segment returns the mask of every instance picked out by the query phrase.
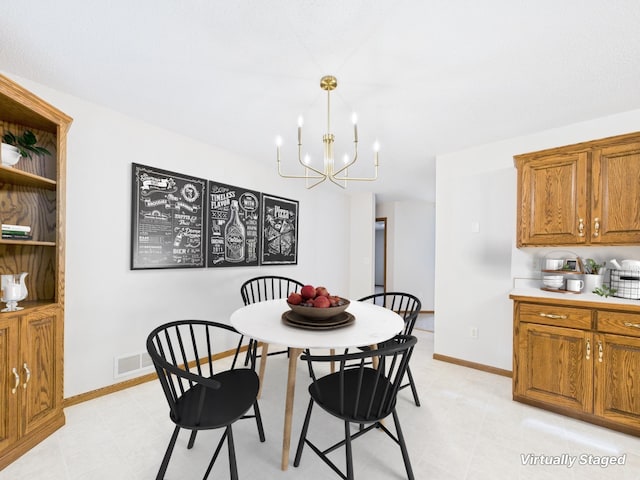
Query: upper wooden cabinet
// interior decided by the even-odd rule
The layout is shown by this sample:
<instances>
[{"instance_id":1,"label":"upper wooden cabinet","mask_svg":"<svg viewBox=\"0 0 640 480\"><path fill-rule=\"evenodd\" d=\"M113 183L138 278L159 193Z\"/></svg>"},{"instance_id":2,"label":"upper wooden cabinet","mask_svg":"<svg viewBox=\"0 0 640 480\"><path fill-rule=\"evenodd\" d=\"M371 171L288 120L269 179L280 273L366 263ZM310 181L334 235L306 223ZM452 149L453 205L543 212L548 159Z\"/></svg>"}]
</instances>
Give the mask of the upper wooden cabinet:
<instances>
[{"instance_id":1,"label":"upper wooden cabinet","mask_svg":"<svg viewBox=\"0 0 640 480\"><path fill-rule=\"evenodd\" d=\"M630 134L520 155L514 157L518 175L517 246L592 245L640 244L640 132Z\"/></svg>"}]
</instances>

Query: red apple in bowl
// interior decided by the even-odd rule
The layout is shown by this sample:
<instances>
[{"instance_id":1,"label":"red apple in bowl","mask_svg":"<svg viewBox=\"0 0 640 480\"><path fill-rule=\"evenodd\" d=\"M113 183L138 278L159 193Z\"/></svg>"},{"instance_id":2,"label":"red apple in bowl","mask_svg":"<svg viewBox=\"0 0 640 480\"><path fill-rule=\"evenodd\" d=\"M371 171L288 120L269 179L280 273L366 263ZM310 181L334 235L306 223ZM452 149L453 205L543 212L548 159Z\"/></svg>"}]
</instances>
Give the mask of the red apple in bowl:
<instances>
[{"instance_id":1,"label":"red apple in bowl","mask_svg":"<svg viewBox=\"0 0 640 480\"><path fill-rule=\"evenodd\" d=\"M303 286L300 292L300 293L304 299L313 299L316 295L316 288L311 285L306 285L304 286Z\"/></svg>"},{"instance_id":2,"label":"red apple in bowl","mask_svg":"<svg viewBox=\"0 0 640 480\"><path fill-rule=\"evenodd\" d=\"M318 296L314 299L313 306L315 308L329 308L330 306L330 301L328 297L324 296Z\"/></svg>"},{"instance_id":3,"label":"red apple in bowl","mask_svg":"<svg viewBox=\"0 0 640 480\"><path fill-rule=\"evenodd\" d=\"M287 303L294 305L298 305L302 303L303 299L301 294L295 292L291 292L287 299Z\"/></svg>"},{"instance_id":4,"label":"red apple in bowl","mask_svg":"<svg viewBox=\"0 0 640 480\"><path fill-rule=\"evenodd\" d=\"M330 295L327 289L323 286L318 286L317 288L316 286L315 293L316 297L322 296L327 297L331 296Z\"/></svg>"}]
</instances>

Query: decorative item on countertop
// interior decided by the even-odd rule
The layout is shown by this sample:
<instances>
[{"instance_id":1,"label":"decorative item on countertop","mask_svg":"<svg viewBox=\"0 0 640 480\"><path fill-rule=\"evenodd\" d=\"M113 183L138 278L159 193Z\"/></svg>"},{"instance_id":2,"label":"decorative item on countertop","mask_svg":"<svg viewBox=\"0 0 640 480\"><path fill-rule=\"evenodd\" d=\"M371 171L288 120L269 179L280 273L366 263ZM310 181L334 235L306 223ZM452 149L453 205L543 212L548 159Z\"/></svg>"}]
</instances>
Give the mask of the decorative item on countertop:
<instances>
[{"instance_id":1,"label":"decorative item on countertop","mask_svg":"<svg viewBox=\"0 0 640 480\"><path fill-rule=\"evenodd\" d=\"M51 152L45 148L37 145L37 137L31 130L25 130L22 135L17 136L10 132L5 132L2 138L2 161L3 165L12 166L22 157L31 159L33 154L40 155L44 154L51 155ZM16 148L19 155L16 159L15 152ZM8 157L5 160L5 155Z\"/></svg>"},{"instance_id":2,"label":"decorative item on countertop","mask_svg":"<svg viewBox=\"0 0 640 480\"><path fill-rule=\"evenodd\" d=\"M610 288L610 287L606 285L603 285L599 287L595 287L592 292L593 293L597 295L605 297L614 296L616 296L614 294L618 291L614 288Z\"/></svg>"},{"instance_id":3,"label":"decorative item on countertop","mask_svg":"<svg viewBox=\"0 0 640 480\"><path fill-rule=\"evenodd\" d=\"M596 291L602 291L605 267L605 263L599 264L593 258L589 258L583 261L585 274L584 277L584 291L588 293L595 293L601 295L603 294Z\"/></svg>"},{"instance_id":4,"label":"decorative item on countertop","mask_svg":"<svg viewBox=\"0 0 640 480\"><path fill-rule=\"evenodd\" d=\"M18 301L24 300L28 294L24 279L28 274L26 271L19 274L10 274L0 275L1 295L0 301L5 302L7 307L1 310L0 312L9 312L21 310L24 308L17 306Z\"/></svg>"},{"instance_id":5,"label":"decorative item on countertop","mask_svg":"<svg viewBox=\"0 0 640 480\"><path fill-rule=\"evenodd\" d=\"M585 270L585 274L591 274L596 275L603 274L606 263L600 264L596 263L596 261L590 258L583 262Z\"/></svg>"},{"instance_id":6,"label":"decorative item on countertop","mask_svg":"<svg viewBox=\"0 0 640 480\"><path fill-rule=\"evenodd\" d=\"M626 269L612 269L610 272L610 279L611 295L616 297L636 300L640 299L640 270Z\"/></svg>"}]
</instances>

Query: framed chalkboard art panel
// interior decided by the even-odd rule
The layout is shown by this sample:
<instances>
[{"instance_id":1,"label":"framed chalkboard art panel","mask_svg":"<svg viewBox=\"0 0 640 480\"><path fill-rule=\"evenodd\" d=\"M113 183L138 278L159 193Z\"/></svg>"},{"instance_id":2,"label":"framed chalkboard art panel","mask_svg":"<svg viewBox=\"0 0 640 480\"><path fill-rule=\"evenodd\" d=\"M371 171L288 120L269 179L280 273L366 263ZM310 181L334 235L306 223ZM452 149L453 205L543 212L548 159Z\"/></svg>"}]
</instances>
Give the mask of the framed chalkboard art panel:
<instances>
[{"instance_id":1,"label":"framed chalkboard art panel","mask_svg":"<svg viewBox=\"0 0 640 480\"><path fill-rule=\"evenodd\" d=\"M261 213L263 229L260 261L262 265L297 264L298 250L298 201L291 200L262 193L262 206Z\"/></svg>"},{"instance_id":2,"label":"framed chalkboard art panel","mask_svg":"<svg viewBox=\"0 0 640 480\"><path fill-rule=\"evenodd\" d=\"M235 186L209 181L208 190L207 266L212 267L258 266L259 262L258 256L260 243L260 193Z\"/></svg>"},{"instance_id":3,"label":"framed chalkboard art panel","mask_svg":"<svg viewBox=\"0 0 640 480\"><path fill-rule=\"evenodd\" d=\"M190 268L205 267L205 229L206 195L207 181L203 179L133 163L132 168L132 226L131 269Z\"/></svg>"}]
</instances>

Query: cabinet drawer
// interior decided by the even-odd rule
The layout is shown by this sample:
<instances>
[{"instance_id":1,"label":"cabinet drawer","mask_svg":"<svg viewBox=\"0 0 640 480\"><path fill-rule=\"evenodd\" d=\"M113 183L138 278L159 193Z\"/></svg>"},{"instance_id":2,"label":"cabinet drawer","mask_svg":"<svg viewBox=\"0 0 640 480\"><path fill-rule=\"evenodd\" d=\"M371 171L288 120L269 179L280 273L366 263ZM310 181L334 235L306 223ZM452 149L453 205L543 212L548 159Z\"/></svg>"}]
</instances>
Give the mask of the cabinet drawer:
<instances>
[{"instance_id":1,"label":"cabinet drawer","mask_svg":"<svg viewBox=\"0 0 640 480\"><path fill-rule=\"evenodd\" d=\"M600 332L612 333L640 337L640 314L627 313L603 311L597 311L597 330Z\"/></svg>"},{"instance_id":2,"label":"cabinet drawer","mask_svg":"<svg viewBox=\"0 0 640 480\"><path fill-rule=\"evenodd\" d=\"M524 322L567 327L587 330L591 328L591 309L578 308L558 306L553 305L521 303L519 306L519 321Z\"/></svg>"}]
</instances>

